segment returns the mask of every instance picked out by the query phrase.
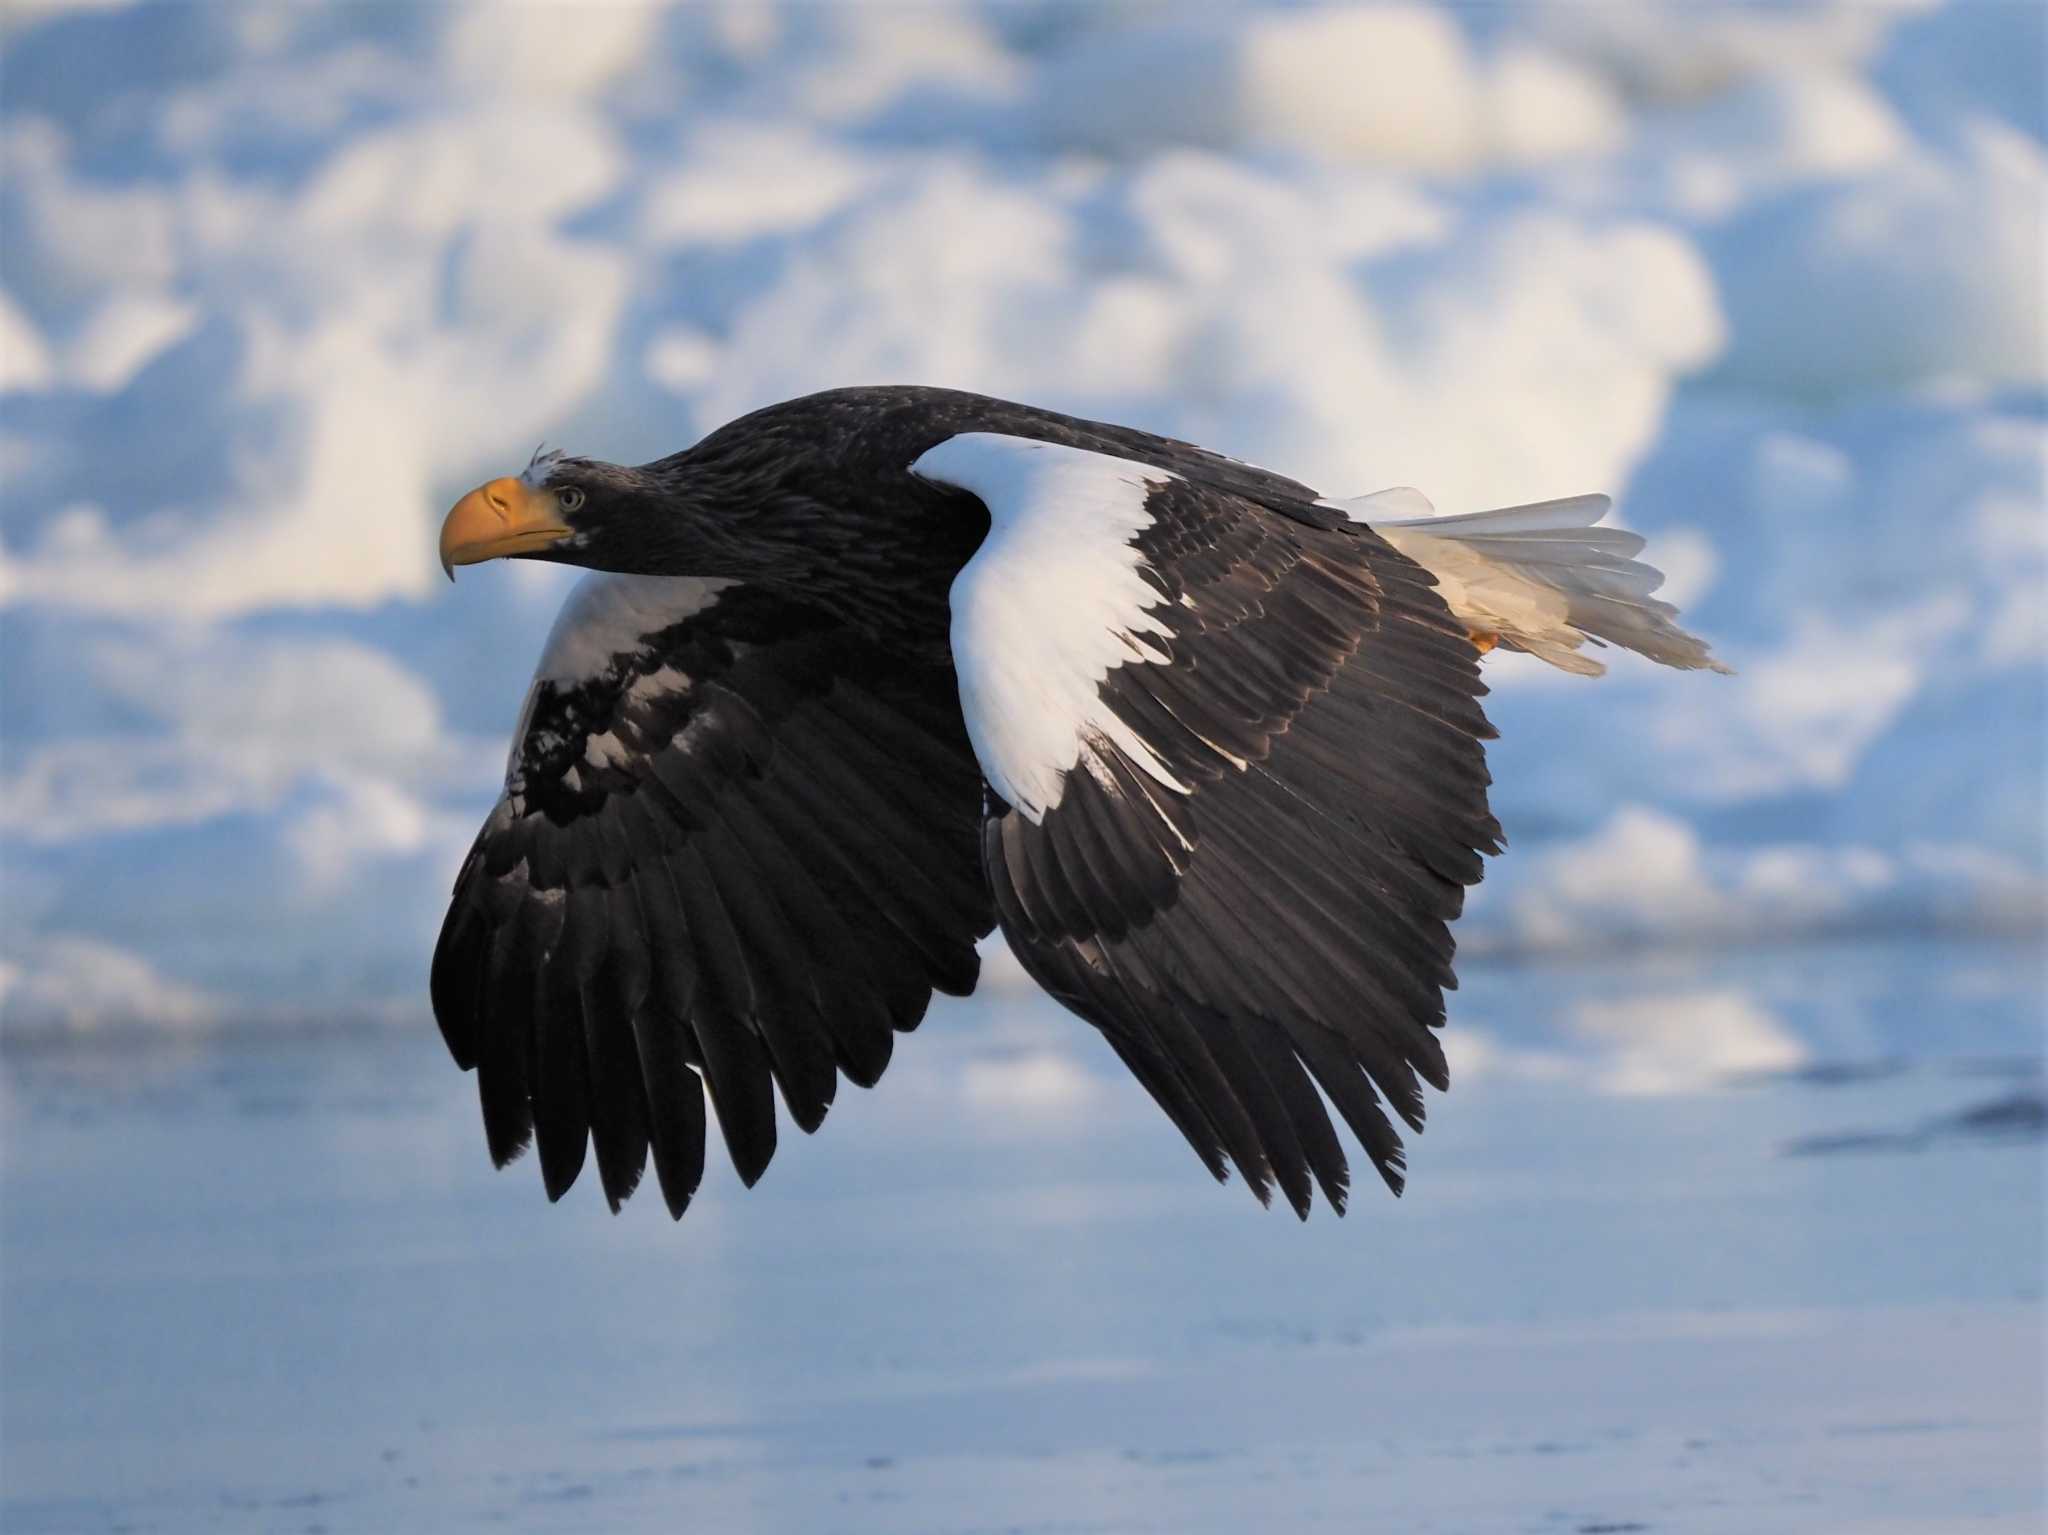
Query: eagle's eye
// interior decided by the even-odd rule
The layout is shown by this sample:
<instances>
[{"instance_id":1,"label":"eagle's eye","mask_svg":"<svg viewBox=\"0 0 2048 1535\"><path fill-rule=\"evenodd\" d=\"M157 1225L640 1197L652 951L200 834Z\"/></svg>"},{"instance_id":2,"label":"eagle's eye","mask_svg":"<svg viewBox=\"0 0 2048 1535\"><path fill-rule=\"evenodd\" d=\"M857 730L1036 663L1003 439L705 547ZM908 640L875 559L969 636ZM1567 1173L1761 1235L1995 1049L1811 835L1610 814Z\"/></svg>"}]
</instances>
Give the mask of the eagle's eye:
<instances>
[{"instance_id":1,"label":"eagle's eye","mask_svg":"<svg viewBox=\"0 0 2048 1535\"><path fill-rule=\"evenodd\" d=\"M584 491L574 487L568 487L558 492L558 503L562 511L572 513L580 509L586 500Z\"/></svg>"}]
</instances>

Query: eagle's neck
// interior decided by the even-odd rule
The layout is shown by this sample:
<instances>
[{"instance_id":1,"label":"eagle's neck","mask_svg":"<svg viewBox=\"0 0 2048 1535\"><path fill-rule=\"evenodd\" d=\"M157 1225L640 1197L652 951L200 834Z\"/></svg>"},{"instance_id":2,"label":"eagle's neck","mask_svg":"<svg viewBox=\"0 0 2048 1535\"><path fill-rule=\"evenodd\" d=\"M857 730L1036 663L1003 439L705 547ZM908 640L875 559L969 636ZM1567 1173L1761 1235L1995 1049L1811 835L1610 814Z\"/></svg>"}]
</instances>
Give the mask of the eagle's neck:
<instances>
[{"instance_id":1,"label":"eagle's neck","mask_svg":"<svg viewBox=\"0 0 2048 1535\"><path fill-rule=\"evenodd\" d=\"M897 495L845 476L814 482L782 475L769 479L698 479L662 498L664 516L650 520L630 544L607 550L603 569L619 574L732 581L823 612L892 649L931 660L943 659L948 621L947 593L986 531L987 515L973 497L939 494L913 480Z\"/></svg>"},{"instance_id":2,"label":"eagle's neck","mask_svg":"<svg viewBox=\"0 0 2048 1535\"><path fill-rule=\"evenodd\" d=\"M849 416L831 397L816 397L734 422L683 453L643 468L687 514L678 522L702 548L674 551L672 568L735 578L829 612L859 631L906 652L944 657L950 585L988 533L988 512L976 498L912 475L910 464L958 428L945 414L911 410Z\"/></svg>"}]
</instances>

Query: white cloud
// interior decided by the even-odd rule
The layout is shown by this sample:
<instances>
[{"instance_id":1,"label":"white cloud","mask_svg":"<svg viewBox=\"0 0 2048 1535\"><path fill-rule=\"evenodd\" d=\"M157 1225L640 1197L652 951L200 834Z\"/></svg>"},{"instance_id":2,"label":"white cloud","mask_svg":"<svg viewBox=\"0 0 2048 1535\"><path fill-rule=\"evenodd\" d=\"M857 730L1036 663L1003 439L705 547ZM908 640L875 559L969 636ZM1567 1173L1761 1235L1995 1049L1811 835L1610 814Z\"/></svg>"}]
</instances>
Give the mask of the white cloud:
<instances>
[{"instance_id":1,"label":"white cloud","mask_svg":"<svg viewBox=\"0 0 2048 1535\"><path fill-rule=\"evenodd\" d=\"M984 98L1004 99L1015 87L1018 69L986 23L966 6L927 2L868 7L796 7L787 12L783 23L793 41L810 40L813 46L791 49L793 104L830 122L853 121L875 113L917 89L948 89Z\"/></svg>"},{"instance_id":2,"label":"white cloud","mask_svg":"<svg viewBox=\"0 0 2048 1535\"><path fill-rule=\"evenodd\" d=\"M874 156L861 154L817 131L786 123L714 122L695 130L682 163L652 178L641 198L640 231L644 239L657 246L736 241L805 228L844 205L876 182L885 171Z\"/></svg>"},{"instance_id":3,"label":"white cloud","mask_svg":"<svg viewBox=\"0 0 2048 1535\"><path fill-rule=\"evenodd\" d=\"M95 938L73 934L42 934L0 962L0 1016L10 1030L37 1029L89 1030L106 1027L142 1026L190 1029L218 1021L227 1011L227 1003L207 991L166 977L142 956Z\"/></svg>"},{"instance_id":4,"label":"white cloud","mask_svg":"<svg viewBox=\"0 0 2048 1535\"><path fill-rule=\"evenodd\" d=\"M1810 845L1766 846L1746 853L1729 880L1728 889L1738 907L1751 907L1767 920L1788 916L1809 922L1844 915L1862 901L1892 889L1900 877L1897 860L1873 849L1857 847L1823 848Z\"/></svg>"},{"instance_id":5,"label":"white cloud","mask_svg":"<svg viewBox=\"0 0 2048 1535\"><path fill-rule=\"evenodd\" d=\"M1568 1054L1552 1050L1531 1049L1507 1043L1496 1034L1467 1026L1454 1017L1440 1037L1453 1089L1467 1089L1477 1082L1492 1081L1554 1082L1583 1075L1580 1063Z\"/></svg>"},{"instance_id":6,"label":"white cloud","mask_svg":"<svg viewBox=\"0 0 2048 1535\"><path fill-rule=\"evenodd\" d=\"M1480 153L1478 90L1462 33L1450 16L1421 5L1399 5L1262 16L1247 24L1236 71L1238 122L1230 125L1229 139L1246 138L1433 170L1453 169L1471 162Z\"/></svg>"},{"instance_id":7,"label":"white cloud","mask_svg":"<svg viewBox=\"0 0 2048 1535\"><path fill-rule=\"evenodd\" d=\"M1643 0L1627 5L1586 4L1581 0L1527 0L1508 14L1511 31L1595 67L1634 97L1650 102L1699 102L1756 76L1794 69L1858 67L1874 55L1900 20L1936 0L1825 0L1789 6L1701 4L1696 0Z\"/></svg>"},{"instance_id":8,"label":"white cloud","mask_svg":"<svg viewBox=\"0 0 2048 1535\"><path fill-rule=\"evenodd\" d=\"M19 748L0 797L0 829L31 844L56 845L89 837L277 811L294 791L333 785L362 814L368 838L379 845L419 846L428 827L406 834L398 815L409 802L405 786L488 783L493 746L450 735L437 701L423 681L382 651L339 639L274 641L255 648L224 635L172 636L151 644L101 645L90 661L90 677L100 693L156 723L152 734L67 738ZM316 871L324 854L320 808L300 847Z\"/></svg>"},{"instance_id":9,"label":"white cloud","mask_svg":"<svg viewBox=\"0 0 2048 1535\"><path fill-rule=\"evenodd\" d=\"M4 292L0 292L0 393L39 390L47 386L56 372L50 350L33 322Z\"/></svg>"},{"instance_id":10,"label":"white cloud","mask_svg":"<svg viewBox=\"0 0 2048 1535\"><path fill-rule=\"evenodd\" d=\"M157 140L172 155L201 160L226 156L249 145L317 141L345 132L357 112L402 110L405 104L439 92L415 59L403 51L355 41L300 57L287 50L309 13L280 8L249 8L228 23L251 53L260 57L260 66L231 70L167 93L155 125Z\"/></svg>"},{"instance_id":11,"label":"white cloud","mask_svg":"<svg viewBox=\"0 0 2048 1535\"><path fill-rule=\"evenodd\" d=\"M595 113L539 100L492 102L470 111L411 120L349 141L321 167L294 211L294 228L285 231L295 254L320 255L312 243L323 232L343 241L342 256L369 254L375 243L450 236L474 223L488 231L487 241L521 229L533 230L606 194L617 185L627 166L615 136ZM416 254L401 242L398 254Z\"/></svg>"},{"instance_id":12,"label":"white cloud","mask_svg":"<svg viewBox=\"0 0 2048 1535\"><path fill-rule=\"evenodd\" d=\"M522 102L553 96L588 97L645 62L657 44L662 12L654 5L623 3L568 6L541 0L510 7L502 0L452 5L445 14L440 61L451 85L480 95Z\"/></svg>"},{"instance_id":13,"label":"white cloud","mask_svg":"<svg viewBox=\"0 0 2048 1535\"><path fill-rule=\"evenodd\" d=\"M1982 783L1968 767L1970 758L2008 752L2016 770L2041 761L2038 743L1978 709L1947 726L1947 746L1911 736L1911 724L1964 690L2020 687L2043 642L2048 595L2048 429L2027 403L1972 387L1795 412L1750 400L1732 408L1711 397L1693 400L1666 426L1662 448L1627 501L1629 512L1713 529L1718 566L1709 613L1698 623L1739 670L1735 679L1645 678L1647 725L1616 760L1639 782L1653 774L1674 796L1726 804L1778 794L1835 790L1875 771L1911 775L1955 801L1980 799ZM1649 558L1664 565L1665 535L1653 528Z\"/></svg>"},{"instance_id":14,"label":"white cloud","mask_svg":"<svg viewBox=\"0 0 2048 1535\"><path fill-rule=\"evenodd\" d=\"M1801 789L1839 789L1937 669L1944 644L1960 634L1971 615L1969 600L1958 591L1931 596L1912 607L1851 621L1809 615L1798 620L1788 642L1753 659L1741 655L1738 675L1690 697L1662 691L1650 727L1683 787L1710 800L1737 800Z\"/></svg>"},{"instance_id":15,"label":"white cloud","mask_svg":"<svg viewBox=\"0 0 2048 1535\"><path fill-rule=\"evenodd\" d=\"M1683 612L1702 600L1714 586L1722 568L1722 559L1711 537L1703 529L1687 526L1664 526L1657 531L1651 557L1665 579L1657 594L1658 598L1676 606Z\"/></svg>"},{"instance_id":16,"label":"white cloud","mask_svg":"<svg viewBox=\"0 0 2048 1535\"><path fill-rule=\"evenodd\" d=\"M1790 1069L1807 1060L1808 1049L1782 1023L1747 994L1733 988L1664 994L1656 993L1582 1003L1571 1016L1570 1029L1579 1040L1601 1047L1607 1057L1596 1078L1602 1090L1625 1096L1657 1096L1697 1092L1725 1084L1730 1077Z\"/></svg>"},{"instance_id":17,"label":"white cloud","mask_svg":"<svg viewBox=\"0 0 2048 1535\"><path fill-rule=\"evenodd\" d=\"M164 294L140 292L118 292L101 305L66 349L66 373L82 386L100 393L117 393L156 356L192 332L200 317L195 307Z\"/></svg>"},{"instance_id":18,"label":"white cloud","mask_svg":"<svg viewBox=\"0 0 2048 1535\"><path fill-rule=\"evenodd\" d=\"M2048 378L2048 325L2041 274L2043 221L2048 218L2048 150L2024 135L1984 124L1951 153L1886 157L1861 178L1768 200L1717 230L1708 243L1722 283L1734 338L1722 367L1727 379L1751 388L1825 396L1948 377L1995 383L2039 383Z\"/></svg>"},{"instance_id":19,"label":"white cloud","mask_svg":"<svg viewBox=\"0 0 2048 1535\"><path fill-rule=\"evenodd\" d=\"M978 948L980 963L980 975L977 993L997 992L1027 994L1035 993L1036 983L1030 979L999 928L982 940Z\"/></svg>"},{"instance_id":20,"label":"white cloud","mask_svg":"<svg viewBox=\"0 0 2048 1535\"><path fill-rule=\"evenodd\" d=\"M2002 572L2007 578L2004 591L1992 599L1990 613L1982 628L1984 658L1995 665L2034 665L2048 650L2048 514L2048 498L2016 491L1988 493L1978 501L1966 533L1983 570ZM2048 466L2042 433L2029 433L2025 442L2015 444L2021 454L2032 453L2035 464Z\"/></svg>"},{"instance_id":21,"label":"white cloud","mask_svg":"<svg viewBox=\"0 0 2048 1535\"><path fill-rule=\"evenodd\" d=\"M110 737L59 740L20 751L18 766L6 777L0 797L0 830L31 844L56 845L87 837L198 823L246 809L259 811L273 806L274 797L245 802L233 763L213 764L185 744L169 740Z\"/></svg>"},{"instance_id":22,"label":"white cloud","mask_svg":"<svg viewBox=\"0 0 2048 1535\"><path fill-rule=\"evenodd\" d=\"M1311 155L1433 173L1461 173L1494 159L1525 163L1597 150L1614 142L1621 130L1621 112L1603 81L1569 60L1530 46L1510 47L1492 61L1476 58L1459 24L1443 10L1416 4L1286 11L1259 10L1090 32L1042 71L1025 117L1026 134L1123 157L1177 145L1282 147Z\"/></svg>"},{"instance_id":23,"label":"white cloud","mask_svg":"<svg viewBox=\"0 0 2048 1535\"><path fill-rule=\"evenodd\" d=\"M1610 150L1623 142L1627 129L1626 112L1605 80L1567 59L1527 46L1510 46L1491 62L1485 104L1493 153L1504 162L1532 165L1570 156L1588 156Z\"/></svg>"},{"instance_id":24,"label":"white cloud","mask_svg":"<svg viewBox=\"0 0 2048 1535\"><path fill-rule=\"evenodd\" d=\"M1686 240L1666 228L1634 224L1588 228L1557 215L1449 221L1425 203L1352 181L1308 182L1189 153L1104 181L1062 175L1000 181L952 158L916 165L826 227L733 316L723 361L699 405L706 425L775 399L842 382L907 379L1067 404L1137 398L1151 405L1151 424L1299 474L1337 495L1402 482L1427 486L1441 508L1461 510L1618 483L1654 436L1675 376L1711 359L1721 334L1711 282Z\"/></svg>"},{"instance_id":25,"label":"white cloud","mask_svg":"<svg viewBox=\"0 0 2048 1535\"><path fill-rule=\"evenodd\" d=\"M34 533L18 533L4 590L13 599L114 614L223 618L275 608L327 604L362 607L431 590L436 487L451 468L527 447L605 376L627 285L619 253L552 233L551 220L605 192L622 172L611 137L584 114L536 106L428 121L365 136L331 158L296 202L210 184L182 206L203 307L230 312L244 350L225 453L236 488L225 505L191 505L175 498L117 526L104 508L74 505ZM79 368L108 387L191 321L190 306L138 311L137 300L114 299L104 331L88 331Z\"/></svg>"},{"instance_id":26,"label":"white cloud","mask_svg":"<svg viewBox=\"0 0 2048 1535\"><path fill-rule=\"evenodd\" d=\"M642 365L648 379L672 393L688 394L710 384L721 354L715 339L700 330L685 326L665 327L649 339L642 357Z\"/></svg>"},{"instance_id":27,"label":"white cloud","mask_svg":"<svg viewBox=\"0 0 2048 1535\"><path fill-rule=\"evenodd\" d=\"M1936 914L1947 920L2009 932L2039 933L2048 928L2048 874L2007 853L1972 847L1914 842L1908 845L1901 860L1930 890Z\"/></svg>"},{"instance_id":28,"label":"white cloud","mask_svg":"<svg viewBox=\"0 0 2048 1535\"><path fill-rule=\"evenodd\" d=\"M1909 150L1911 137L1881 95L1857 77L1831 70L1776 73L1714 99L1689 126L1692 136L1715 151L1749 161L1752 176L1782 180L1831 179L1884 170Z\"/></svg>"},{"instance_id":29,"label":"white cloud","mask_svg":"<svg viewBox=\"0 0 2048 1535\"><path fill-rule=\"evenodd\" d=\"M1793 539L1830 526L1833 515L1839 513L1855 487L1857 468L1849 455L1836 445L1775 427L1767 429L1755 446L1749 489L1757 501L1780 521L1795 521L1803 526L1793 528Z\"/></svg>"},{"instance_id":30,"label":"white cloud","mask_svg":"<svg viewBox=\"0 0 2048 1535\"><path fill-rule=\"evenodd\" d=\"M127 284L146 289L162 289L174 279L178 267L176 202L164 187L148 183L113 186L99 184L72 173L69 146L60 128L44 120L14 118L0 128L0 163L5 166L10 232L9 282L19 289L29 286L55 304L88 300L110 285Z\"/></svg>"},{"instance_id":31,"label":"white cloud","mask_svg":"<svg viewBox=\"0 0 2048 1535\"><path fill-rule=\"evenodd\" d=\"M27 30L48 20L81 13L119 9L136 4L139 0L11 0L0 12L0 35Z\"/></svg>"},{"instance_id":32,"label":"white cloud","mask_svg":"<svg viewBox=\"0 0 2048 1535\"><path fill-rule=\"evenodd\" d=\"M1511 857L1491 871L1489 900L1475 915L1474 940L1526 951L1588 952L1635 947L1693 948L1790 939L1907 924L2004 933L2035 932L2048 922L2048 877L2009 854L1965 844L1917 842L1897 852L1851 843L1771 843L1712 847L1683 819L1647 806L1627 806L1588 836Z\"/></svg>"},{"instance_id":33,"label":"white cloud","mask_svg":"<svg viewBox=\"0 0 2048 1535\"><path fill-rule=\"evenodd\" d=\"M272 641L257 646L222 635L194 643L160 639L148 644L110 644L100 649L95 670L101 686L114 697L174 724L182 737L237 760L252 783L274 786L310 765L431 761L445 750L439 707L430 688L396 659L373 648L338 639Z\"/></svg>"},{"instance_id":34,"label":"white cloud","mask_svg":"<svg viewBox=\"0 0 2048 1535\"><path fill-rule=\"evenodd\" d=\"M1012 1056L990 1056L967 1061L962 1067L961 1090L964 1103L973 1110L1008 1116L1068 1115L1080 1110L1100 1094L1102 1084L1068 1055L1050 1050L1034 1050Z\"/></svg>"},{"instance_id":35,"label":"white cloud","mask_svg":"<svg viewBox=\"0 0 2048 1535\"><path fill-rule=\"evenodd\" d=\"M1629 942L1655 934L1674 936L1711 933L1727 919L1728 904L1707 873L1699 837L1685 821L1645 807L1625 807L1590 838L1543 851L1511 902L1519 940L1535 948Z\"/></svg>"},{"instance_id":36,"label":"white cloud","mask_svg":"<svg viewBox=\"0 0 2048 1535\"><path fill-rule=\"evenodd\" d=\"M1841 181L1861 175L1882 176L1914 150L1910 134L1884 99L1859 78L1831 69L1787 69L1729 89L1698 104L1648 114L1622 152L1598 163L1573 164L1560 176L1559 185L1580 195L1638 201L1698 219L1716 220L1755 202L1760 196L1801 185Z\"/></svg>"},{"instance_id":37,"label":"white cloud","mask_svg":"<svg viewBox=\"0 0 2048 1535\"><path fill-rule=\"evenodd\" d=\"M387 779L360 775L329 780L325 799L290 822L283 839L300 866L302 895L315 900L344 891L366 869L381 860L416 857L427 852L445 853L438 861L449 869L457 866L475 831L473 816L438 811L406 788Z\"/></svg>"},{"instance_id":38,"label":"white cloud","mask_svg":"<svg viewBox=\"0 0 2048 1535\"><path fill-rule=\"evenodd\" d=\"M777 283L732 315L728 344L731 366L721 370L700 412L707 425L781 398L837 383L916 379L937 384L989 383L1005 371L1026 391L1060 338L1055 308L1064 296L1071 231L1059 209L1040 197L989 182L959 162L949 162L882 192L795 252Z\"/></svg>"}]
</instances>

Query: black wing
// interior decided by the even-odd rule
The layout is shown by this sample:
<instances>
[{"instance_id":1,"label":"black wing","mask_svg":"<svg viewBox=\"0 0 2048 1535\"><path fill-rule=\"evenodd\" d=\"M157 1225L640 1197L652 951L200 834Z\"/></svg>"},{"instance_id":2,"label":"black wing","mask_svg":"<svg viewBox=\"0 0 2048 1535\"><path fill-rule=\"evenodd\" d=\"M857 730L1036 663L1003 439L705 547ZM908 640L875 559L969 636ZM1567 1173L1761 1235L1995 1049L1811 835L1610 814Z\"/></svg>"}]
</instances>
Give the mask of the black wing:
<instances>
[{"instance_id":1,"label":"black wing","mask_svg":"<svg viewBox=\"0 0 2048 1535\"><path fill-rule=\"evenodd\" d=\"M588 678L536 682L501 797L460 872L432 967L433 1006L454 1059L476 1069L490 1154L502 1166L534 1139L551 1199L574 1183L590 1143L614 1210L640 1180L650 1147L668 1208L679 1217L702 1177L707 1091L738 1173L753 1184L776 1147L771 1080L798 1125L814 1131L834 1097L838 1072L871 1086L889 1062L894 1032L917 1025L934 989L966 995L977 981L976 941L994 922L979 862L980 774L963 732L952 669L883 652L817 611L741 586L610 656Z\"/></svg>"},{"instance_id":2,"label":"black wing","mask_svg":"<svg viewBox=\"0 0 2048 1535\"><path fill-rule=\"evenodd\" d=\"M983 826L983 851L1003 930L1029 974L1103 1033L1220 1180L1232 1160L1264 1201L1274 1181L1305 1217L1313 1178L1340 1212L1348 1190L1348 1162L1313 1082L1320 1085L1397 1194L1405 1176L1402 1144L1380 1101L1419 1131L1425 1110L1418 1080L1449 1085L1438 1037L1454 946L1448 927L1501 835L1489 809L1477 651L1420 569L1363 527L1319 527L1214 485L1161 478L1146 493L1152 525L1134 538L1155 588L1172 662L1116 665L1100 683L1103 703L1190 792L1177 792L1099 733L1040 822L999 803Z\"/></svg>"}]
</instances>

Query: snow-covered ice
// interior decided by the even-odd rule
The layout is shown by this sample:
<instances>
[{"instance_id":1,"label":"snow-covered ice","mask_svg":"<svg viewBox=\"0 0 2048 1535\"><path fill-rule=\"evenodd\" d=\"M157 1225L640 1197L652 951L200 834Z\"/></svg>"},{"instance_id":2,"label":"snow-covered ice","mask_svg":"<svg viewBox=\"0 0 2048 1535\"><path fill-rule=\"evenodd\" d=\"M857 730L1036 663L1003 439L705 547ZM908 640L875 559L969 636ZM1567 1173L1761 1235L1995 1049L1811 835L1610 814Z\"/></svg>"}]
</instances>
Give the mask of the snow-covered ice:
<instances>
[{"instance_id":1,"label":"snow-covered ice","mask_svg":"<svg viewBox=\"0 0 2048 1535\"><path fill-rule=\"evenodd\" d=\"M1015 994L935 1009L875 1094L845 1093L816 1138L791 1137L752 1192L719 1165L680 1225L645 1193L613 1219L589 1179L550 1208L531 1165L488 1169L471 1089L427 1029L288 1035L133 1049L79 1044L1 1053L0 1521L10 1532L454 1530L1237 1531L1246 1530L1916 1532L2035 1530L2043 1514L2040 1256L2044 1239L2037 956L2014 944L1789 948L1764 966L1640 959L1573 966L1474 966L1459 1003L1452 1094L1433 1101L1405 1199L1362 1187L1349 1217L1295 1219L1211 1182L1102 1044L1047 1002ZM1809 1041L1800 1058L1687 1047L1709 1008L1741 1009L1751 1030Z\"/></svg>"}]
</instances>

